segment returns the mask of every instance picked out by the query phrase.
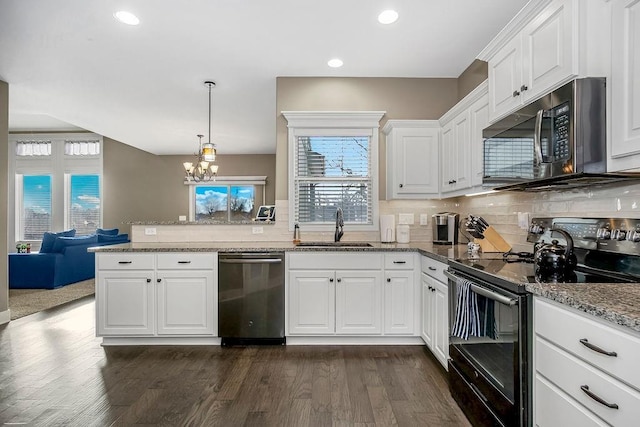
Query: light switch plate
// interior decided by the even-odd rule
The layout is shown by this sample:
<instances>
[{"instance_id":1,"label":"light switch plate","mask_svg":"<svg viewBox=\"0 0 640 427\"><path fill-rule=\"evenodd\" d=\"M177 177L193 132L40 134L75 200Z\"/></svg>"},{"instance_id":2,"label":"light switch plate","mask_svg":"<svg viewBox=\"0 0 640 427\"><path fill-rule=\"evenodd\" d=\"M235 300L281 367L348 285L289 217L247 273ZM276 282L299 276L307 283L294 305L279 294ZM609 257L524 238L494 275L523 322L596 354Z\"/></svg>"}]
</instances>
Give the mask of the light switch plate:
<instances>
[{"instance_id":1,"label":"light switch plate","mask_svg":"<svg viewBox=\"0 0 640 427\"><path fill-rule=\"evenodd\" d=\"M179 221L186 221L186 215L179 215Z\"/></svg>"},{"instance_id":2,"label":"light switch plate","mask_svg":"<svg viewBox=\"0 0 640 427\"><path fill-rule=\"evenodd\" d=\"M524 230L528 229L529 225L529 213L525 212L518 212L518 227Z\"/></svg>"},{"instance_id":3,"label":"light switch plate","mask_svg":"<svg viewBox=\"0 0 640 427\"><path fill-rule=\"evenodd\" d=\"M400 224L404 224L413 225L414 223L414 215L413 213L409 214L404 214L400 213L398 217L398 223Z\"/></svg>"},{"instance_id":4,"label":"light switch plate","mask_svg":"<svg viewBox=\"0 0 640 427\"><path fill-rule=\"evenodd\" d=\"M155 235L157 234L157 230L154 226L153 228L145 228L145 235Z\"/></svg>"},{"instance_id":5,"label":"light switch plate","mask_svg":"<svg viewBox=\"0 0 640 427\"><path fill-rule=\"evenodd\" d=\"M261 226L255 226L253 227L252 228L252 233L255 234L263 234L263 227Z\"/></svg>"},{"instance_id":6,"label":"light switch plate","mask_svg":"<svg viewBox=\"0 0 640 427\"><path fill-rule=\"evenodd\" d=\"M420 225L424 226L428 225L428 214L420 214Z\"/></svg>"}]
</instances>

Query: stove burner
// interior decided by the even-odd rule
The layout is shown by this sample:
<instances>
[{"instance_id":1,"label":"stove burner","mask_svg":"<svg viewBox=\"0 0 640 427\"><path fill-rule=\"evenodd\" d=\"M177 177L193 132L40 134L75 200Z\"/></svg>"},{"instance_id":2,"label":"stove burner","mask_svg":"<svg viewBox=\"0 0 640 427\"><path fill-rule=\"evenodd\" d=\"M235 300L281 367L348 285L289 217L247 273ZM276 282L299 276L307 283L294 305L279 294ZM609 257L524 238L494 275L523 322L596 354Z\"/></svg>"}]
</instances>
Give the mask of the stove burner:
<instances>
[{"instance_id":1,"label":"stove burner","mask_svg":"<svg viewBox=\"0 0 640 427\"><path fill-rule=\"evenodd\" d=\"M504 261L508 263L516 263L520 262L527 263L534 263L534 254L529 252L505 252L503 256Z\"/></svg>"}]
</instances>

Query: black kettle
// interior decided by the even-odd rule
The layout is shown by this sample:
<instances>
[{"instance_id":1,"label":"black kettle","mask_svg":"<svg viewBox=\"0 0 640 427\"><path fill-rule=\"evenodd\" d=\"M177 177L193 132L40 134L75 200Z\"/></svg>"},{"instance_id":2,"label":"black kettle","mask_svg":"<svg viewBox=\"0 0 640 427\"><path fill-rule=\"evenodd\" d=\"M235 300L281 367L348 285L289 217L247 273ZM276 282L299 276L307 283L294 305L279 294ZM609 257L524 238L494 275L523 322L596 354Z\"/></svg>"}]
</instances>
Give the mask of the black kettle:
<instances>
[{"instance_id":1,"label":"black kettle","mask_svg":"<svg viewBox=\"0 0 640 427\"><path fill-rule=\"evenodd\" d=\"M550 243L539 242L534 247L535 278L541 282L571 282L575 276L574 270L577 264L577 259L573 251L573 239L569 233L560 229L552 229L549 231L561 233L566 240L566 246L560 245L558 240L554 240Z\"/></svg>"}]
</instances>

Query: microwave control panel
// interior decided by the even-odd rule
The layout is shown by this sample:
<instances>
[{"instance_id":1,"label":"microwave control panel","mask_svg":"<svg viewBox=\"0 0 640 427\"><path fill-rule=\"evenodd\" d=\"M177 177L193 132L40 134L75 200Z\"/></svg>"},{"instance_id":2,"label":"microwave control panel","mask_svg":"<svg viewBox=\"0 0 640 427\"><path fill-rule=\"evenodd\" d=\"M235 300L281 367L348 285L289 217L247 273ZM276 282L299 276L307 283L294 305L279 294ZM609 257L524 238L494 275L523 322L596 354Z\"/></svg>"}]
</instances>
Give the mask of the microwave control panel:
<instances>
[{"instance_id":1,"label":"microwave control panel","mask_svg":"<svg viewBox=\"0 0 640 427\"><path fill-rule=\"evenodd\" d=\"M554 161L562 161L570 159L571 155L570 154L569 138L570 130L570 107L569 102L567 102L553 109L553 157Z\"/></svg>"}]
</instances>

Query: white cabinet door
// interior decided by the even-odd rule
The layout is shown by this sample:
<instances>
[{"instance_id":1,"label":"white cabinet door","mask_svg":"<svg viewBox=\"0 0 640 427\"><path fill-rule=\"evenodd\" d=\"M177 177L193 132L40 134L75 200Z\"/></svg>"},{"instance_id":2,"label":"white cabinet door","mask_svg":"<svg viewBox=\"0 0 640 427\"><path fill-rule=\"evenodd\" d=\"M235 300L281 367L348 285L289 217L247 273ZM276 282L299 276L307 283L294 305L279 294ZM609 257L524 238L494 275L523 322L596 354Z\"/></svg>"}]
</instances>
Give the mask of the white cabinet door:
<instances>
[{"instance_id":1,"label":"white cabinet door","mask_svg":"<svg viewBox=\"0 0 640 427\"><path fill-rule=\"evenodd\" d=\"M155 331L155 299L154 295L155 279L154 272L150 270L146 271L100 271L97 276L96 321L98 336L110 336L153 335Z\"/></svg>"},{"instance_id":2,"label":"white cabinet door","mask_svg":"<svg viewBox=\"0 0 640 427\"><path fill-rule=\"evenodd\" d=\"M522 84L522 62L521 35L517 35L508 43L492 58L488 62L489 94L489 113L492 120L499 118L518 107L522 102L519 89Z\"/></svg>"},{"instance_id":3,"label":"white cabinet door","mask_svg":"<svg viewBox=\"0 0 640 427\"><path fill-rule=\"evenodd\" d=\"M577 49L574 49L574 42L573 21L573 0L555 0L524 28L522 35L522 55L523 63L521 84L518 89L525 103L536 98L577 74Z\"/></svg>"},{"instance_id":4,"label":"white cabinet door","mask_svg":"<svg viewBox=\"0 0 640 427\"><path fill-rule=\"evenodd\" d=\"M391 334L413 335L415 320L414 314L415 296L415 285L414 274L412 270L404 271L399 271L387 271L384 286L384 334Z\"/></svg>"},{"instance_id":5,"label":"white cabinet door","mask_svg":"<svg viewBox=\"0 0 640 427\"><path fill-rule=\"evenodd\" d=\"M318 335L334 334L335 328L335 271L289 271L289 334Z\"/></svg>"},{"instance_id":6,"label":"white cabinet door","mask_svg":"<svg viewBox=\"0 0 640 427\"><path fill-rule=\"evenodd\" d=\"M454 170L454 174L453 178L454 182L453 186L455 190L461 190L471 187L471 154L470 149L471 145L470 136L470 115L467 109L454 119L454 137L455 145L453 162Z\"/></svg>"},{"instance_id":7,"label":"white cabinet door","mask_svg":"<svg viewBox=\"0 0 640 427\"><path fill-rule=\"evenodd\" d=\"M454 120L443 125L442 129L441 146L441 188L442 192L452 191L455 177L455 156L456 148Z\"/></svg>"},{"instance_id":8,"label":"white cabinet door","mask_svg":"<svg viewBox=\"0 0 640 427\"><path fill-rule=\"evenodd\" d=\"M387 199L416 198L427 198L438 194L439 188L438 182L439 174L439 125L437 121L410 121L394 120L388 122L383 131L388 134L386 139L387 147Z\"/></svg>"},{"instance_id":9,"label":"white cabinet door","mask_svg":"<svg viewBox=\"0 0 640 427\"><path fill-rule=\"evenodd\" d=\"M433 345L432 350L435 356L446 369L447 367L449 339L448 316L448 286L434 279L431 284L432 288L432 309L434 313L433 332Z\"/></svg>"},{"instance_id":10,"label":"white cabinet door","mask_svg":"<svg viewBox=\"0 0 640 427\"><path fill-rule=\"evenodd\" d=\"M484 153L484 149L482 133L484 129L488 126L489 118L488 111L489 107L488 102L488 96L485 95L471 106L470 111L470 134L471 175L471 187L481 186L483 177L484 167L483 161Z\"/></svg>"},{"instance_id":11,"label":"white cabinet door","mask_svg":"<svg viewBox=\"0 0 640 427\"><path fill-rule=\"evenodd\" d=\"M363 335L382 333L382 298L381 271L340 271L336 273L335 308L335 330L337 334Z\"/></svg>"},{"instance_id":12,"label":"white cabinet door","mask_svg":"<svg viewBox=\"0 0 640 427\"><path fill-rule=\"evenodd\" d=\"M612 132L610 170L615 171L640 168L640 2L633 0L619 0L612 3L612 75L610 83L612 96L611 101L611 126Z\"/></svg>"},{"instance_id":13,"label":"white cabinet door","mask_svg":"<svg viewBox=\"0 0 640 427\"><path fill-rule=\"evenodd\" d=\"M425 343L429 349L432 349L434 340L433 336L434 330L433 323L434 325L434 311L432 307L433 293L431 292L433 279L423 273L421 276L422 298L422 322L421 335Z\"/></svg>"},{"instance_id":14,"label":"white cabinet door","mask_svg":"<svg viewBox=\"0 0 640 427\"><path fill-rule=\"evenodd\" d=\"M217 308L215 303L213 270L187 270L183 271L162 271L157 274L157 335L213 335L215 331L215 324L217 320Z\"/></svg>"}]
</instances>

